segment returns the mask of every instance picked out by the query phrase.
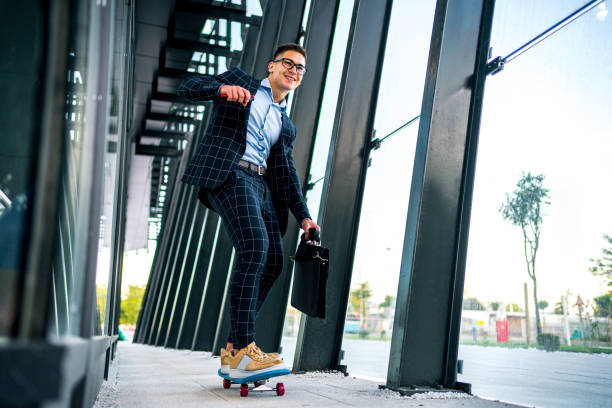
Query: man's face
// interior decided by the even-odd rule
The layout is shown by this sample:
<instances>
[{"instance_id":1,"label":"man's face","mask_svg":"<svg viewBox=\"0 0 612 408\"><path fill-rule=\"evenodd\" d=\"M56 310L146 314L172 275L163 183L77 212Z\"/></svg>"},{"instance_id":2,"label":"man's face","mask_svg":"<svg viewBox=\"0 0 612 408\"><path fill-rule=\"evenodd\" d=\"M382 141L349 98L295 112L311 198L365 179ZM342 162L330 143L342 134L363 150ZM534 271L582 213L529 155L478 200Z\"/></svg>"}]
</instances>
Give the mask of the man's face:
<instances>
[{"instance_id":1,"label":"man's face","mask_svg":"<svg viewBox=\"0 0 612 408\"><path fill-rule=\"evenodd\" d=\"M272 85L281 90L290 91L295 89L300 85L303 76L297 73L297 66L289 69L280 61L276 62L270 62L268 66L269 74L269 79ZM291 60L295 66L295 64L305 66L306 62L305 57L298 52L292 50L288 50L276 56L275 60L284 58Z\"/></svg>"}]
</instances>

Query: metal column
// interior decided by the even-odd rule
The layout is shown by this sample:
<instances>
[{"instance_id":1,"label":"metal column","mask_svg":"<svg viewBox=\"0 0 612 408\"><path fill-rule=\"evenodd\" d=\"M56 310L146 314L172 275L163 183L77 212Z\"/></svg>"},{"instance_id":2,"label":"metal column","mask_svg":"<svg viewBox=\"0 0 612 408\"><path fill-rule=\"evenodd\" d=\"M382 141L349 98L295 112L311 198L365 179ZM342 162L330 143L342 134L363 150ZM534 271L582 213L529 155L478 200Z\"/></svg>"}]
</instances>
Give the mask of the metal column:
<instances>
[{"instance_id":1,"label":"metal column","mask_svg":"<svg viewBox=\"0 0 612 408\"><path fill-rule=\"evenodd\" d=\"M487 56L494 4L494 0L439 0L436 9L414 166L399 283L387 385L394 388L442 385L448 388L455 388L460 319L469 222L477 143Z\"/></svg>"},{"instance_id":2,"label":"metal column","mask_svg":"<svg viewBox=\"0 0 612 408\"><path fill-rule=\"evenodd\" d=\"M392 4L392 0L356 0L351 25L327 167L319 218L325 245L330 248L330 270L327 287L326 319L321 319L302 316L295 354L293 369L297 371L304 370L337 369L339 365L339 358L349 292L361 205L367 169L369 143L371 139L379 83Z\"/></svg>"}]
</instances>

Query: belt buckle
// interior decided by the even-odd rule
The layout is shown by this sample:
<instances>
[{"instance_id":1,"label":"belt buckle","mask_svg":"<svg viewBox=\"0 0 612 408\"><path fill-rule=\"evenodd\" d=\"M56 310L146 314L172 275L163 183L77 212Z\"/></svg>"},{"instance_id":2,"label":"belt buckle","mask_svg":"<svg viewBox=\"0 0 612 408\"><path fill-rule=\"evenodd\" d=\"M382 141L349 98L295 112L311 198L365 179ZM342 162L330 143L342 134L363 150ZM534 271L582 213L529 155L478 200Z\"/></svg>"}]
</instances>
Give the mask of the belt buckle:
<instances>
[{"instance_id":1,"label":"belt buckle","mask_svg":"<svg viewBox=\"0 0 612 408\"><path fill-rule=\"evenodd\" d=\"M262 175L264 175L265 168L263 166L259 166L258 164L257 169L257 174L261 176Z\"/></svg>"}]
</instances>

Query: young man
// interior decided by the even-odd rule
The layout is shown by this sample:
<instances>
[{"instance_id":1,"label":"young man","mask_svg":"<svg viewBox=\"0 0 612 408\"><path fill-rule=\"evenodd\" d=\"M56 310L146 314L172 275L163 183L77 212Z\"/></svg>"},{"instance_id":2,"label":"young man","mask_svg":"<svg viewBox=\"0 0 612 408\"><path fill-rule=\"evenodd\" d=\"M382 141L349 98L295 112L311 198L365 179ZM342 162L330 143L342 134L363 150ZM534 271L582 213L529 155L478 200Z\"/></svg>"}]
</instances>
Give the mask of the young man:
<instances>
[{"instance_id":1,"label":"young man","mask_svg":"<svg viewBox=\"0 0 612 408\"><path fill-rule=\"evenodd\" d=\"M235 247L237 261L231 278L230 295L231 330L226 348L221 351L221 371L233 378L242 378L257 374L286 368L277 353L264 353L256 346L254 324L258 313L273 284L281 272L283 264L282 237L286 230L289 209L293 213L301 228L307 232L309 228L321 229L312 220L304 199L292 155L297 130L285 112L287 94L299 86L305 73L306 51L298 44L285 44L277 49L268 65L268 77L262 80L255 79L240 69L235 68L216 76L188 77L179 85L178 94L195 102L214 101L211 122L185 172L181 181L201 187L198 197L205 205L218 213Z\"/></svg>"}]
</instances>

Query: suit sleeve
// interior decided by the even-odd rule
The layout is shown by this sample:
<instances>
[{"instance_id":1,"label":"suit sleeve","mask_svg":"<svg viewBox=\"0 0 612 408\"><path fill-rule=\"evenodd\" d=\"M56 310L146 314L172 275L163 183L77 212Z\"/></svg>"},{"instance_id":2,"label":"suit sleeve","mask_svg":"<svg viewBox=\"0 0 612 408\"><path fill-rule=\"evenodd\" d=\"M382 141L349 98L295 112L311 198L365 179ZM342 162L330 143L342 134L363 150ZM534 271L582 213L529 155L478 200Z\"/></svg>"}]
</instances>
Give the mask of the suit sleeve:
<instances>
[{"instance_id":1,"label":"suit sleeve","mask_svg":"<svg viewBox=\"0 0 612 408\"><path fill-rule=\"evenodd\" d=\"M212 100L219 96L219 88L223 85L236 85L240 78L240 72L238 68L234 68L219 75L212 76L208 75L200 76L193 76L185 78L180 84L177 89L177 94L194 102L203 102Z\"/></svg>"},{"instance_id":2,"label":"suit sleeve","mask_svg":"<svg viewBox=\"0 0 612 408\"><path fill-rule=\"evenodd\" d=\"M300 228L304 219L312 219L304 198L301 185L295 166L293 158L293 142L289 147L289 153L287 158L289 167L289 207L298 222Z\"/></svg>"}]
</instances>

